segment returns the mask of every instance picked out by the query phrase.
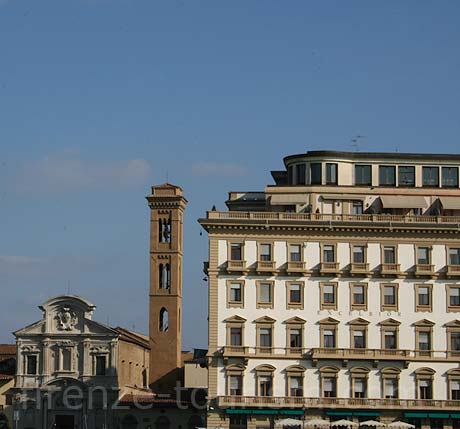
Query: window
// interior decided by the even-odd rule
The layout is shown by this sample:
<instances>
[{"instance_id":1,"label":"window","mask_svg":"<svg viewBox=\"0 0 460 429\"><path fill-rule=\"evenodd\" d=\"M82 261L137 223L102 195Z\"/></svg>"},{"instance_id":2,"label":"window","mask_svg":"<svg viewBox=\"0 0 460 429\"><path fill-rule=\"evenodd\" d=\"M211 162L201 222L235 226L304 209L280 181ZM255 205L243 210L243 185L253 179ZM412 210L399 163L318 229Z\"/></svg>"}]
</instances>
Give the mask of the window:
<instances>
[{"instance_id":1,"label":"window","mask_svg":"<svg viewBox=\"0 0 460 429\"><path fill-rule=\"evenodd\" d=\"M287 282L287 308L303 308L303 283L297 282Z\"/></svg>"},{"instance_id":2,"label":"window","mask_svg":"<svg viewBox=\"0 0 460 429\"><path fill-rule=\"evenodd\" d=\"M96 356L96 374L94 374L98 376L102 376L106 375L106 371L107 361L106 356L102 355L98 356Z\"/></svg>"},{"instance_id":3,"label":"window","mask_svg":"<svg viewBox=\"0 0 460 429\"><path fill-rule=\"evenodd\" d=\"M417 264L422 265L429 265L430 263L430 248L428 247L417 247Z\"/></svg>"},{"instance_id":4,"label":"window","mask_svg":"<svg viewBox=\"0 0 460 429\"><path fill-rule=\"evenodd\" d=\"M391 350L393 349L397 349L397 333L396 329L388 329L384 331L384 348L387 349Z\"/></svg>"},{"instance_id":5,"label":"window","mask_svg":"<svg viewBox=\"0 0 460 429\"><path fill-rule=\"evenodd\" d=\"M231 243L230 248L230 259L233 261L241 261L243 258L243 247L242 243Z\"/></svg>"},{"instance_id":6,"label":"window","mask_svg":"<svg viewBox=\"0 0 460 429\"><path fill-rule=\"evenodd\" d=\"M334 163L326 163L326 184L329 185L337 185L338 181L337 179L338 177L337 173L338 169L338 165Z\"/></svg>"},{"instance_id":7,"label":"window","mask_svg":"<svg viewBox=\"0 0 460 429\"><path fill-rule=\"evenodd\" d=\"M243 379L242 375L230 375L229 378L229 385L230 395L235 396L241 396L242 394L243 383Z\"/></svg>"},{"instance_id":8,"label":"window","mask_svg":"<svg viewBox=\"0 0 460 429\"><path fill-rule=\"evenodd\" d=\"M423 351L427 351L431 350L431 333L429 332L423 332L423 331L418 333L418 350Z\"/></svg>"},{"instance_id":9,"label":"window","mask_svg":"<svg viewBox=\"0 0 460 429\"><path fill-rule=\"evenodd\" d=\"M272 376L259 376L259 396L272 396Z\"/></svg>"},{"instance_id":10,"label":"window","mask_svg":"<svg viewBox=\"0 0 460 429\"><path fill-rule=\"evenodd\" d=\"M61 369L64 371L71 371L72 369L72 350L69 348L64 348L61 350L62 356L62 365Z\"/></svg>"},{"instance_id":11,"label":"window","mask_svg":"<svg viewBox=\"0 0 460 429\"><path fill-rule=\"evenodd\" d=\"M260 328L259 331L259 344L261 348L271 348L272 346L272 329L270 328Z\"/></svg>"},{"instance_id":12,"label":"window","mask_svg":"<svg viewBox=\"0 0 460 429\"><path fill-rule=\"evenodd\" d=\"M295 166L292 165L288 166L288 183L291 185L295 184L294 183L294 167Z\"/></svg>"},{"instance_id":13,"label":"window","mask_svg":"<svg viewBox=\"0 0 460 429\"><path fill-rule=\"evenodd\" d=\"M353 381L353 397L356 398L366 398L367 384L367 379L365 378L354 378Z\"/></svg>"},{"instance_id":14,"label":"window","mask_svg":"<svg viewBox=\"0 0 460 429\"><path fill-rule=\"evenodd\" d=\"M321 304L320 302L321 309L337 309L337 295L336 291L337 287L337 283L320 283L321 295Z\"/></svg>"},{"instance_id":15,"label":"window","mask_svg":"<svg viewBox=\"0 0 460 429\"><path fill-rule=\"evenodd\" d=\"M395 264L396 262L396 250L395 246L384 246L383 249L383 263L386 264Z\"/></svg>"},{"instance_id":16,"label":"window","mask_svg":"<svg viewBox=\"0 0 460 429\"><path fill-rule=\"evenodd\" d=\"M442 167L442 187L458 187L458 168L456 167Z\"/></svg>"},{"instance_id":17,"label":"window","mask_svg":"<svg viewBox=\"0 0 460 429\"><path fill-rule=\"evenodd\" d=\"M382 186L396 186L396 167L394 166L379 166L379 185Z\"/></svg>"},{"instance_id":18,"label":"window","mask_svg":"<svg viewBox=\"0 0 460 429\"><path fill-rule=\"evenodd\" d=\"M270 244L264 243L266 244L260 244L260 260L263 261L272 261L272 245Z\"/></svg>"},{"instance_id":19,"label":"window","mask_svg":"<svg viewBox=\"0 0 460 429\"><path fill-rule=\"evenodd\" d=\"M230 345L233 346L242 346L243 343L242 338L242 327L230 327Z\"/></svg>"},{"instance_id":20,"label":"window","mask_svg":"<svg viewBox=\"0 0 460 429\"><path fill-rule=\"evenodd\" d=\"M460 400L460 380L451 380L449 384L450 384L450 399L453 400Z\"/></svg>"},{"instance_id":21,"label":"window","mask_svg":"<svg viewBox=\"0 0 460 429\"><path fill-rule=\"evenodd\" d=\"M296 173L297 171L296 180L297 178L296 183L298 185L305 185L306 181L306 164L297 164L296 167Z\"/></svg>"},{"instance_id":22,"label":"window","mask_svg":"<svg viewBox=\"0 0 460 429\"><path fill-rule=\"evenodd\" d=\"M356 329L354 330L353 331L353 348L358 349L362 348L366 348L366 340L365 342L366 336L366 331L363 329Z\"/></svg>"},{"instance_id":23,"label":"window","mask_svg":"<svg viewBox=\"0 0 460 429\"><path fill-rule=\"evenodd\" d=\"M432 285L415 285L416 297L416 311L431 311L432 305Z\"/></svg>"},{"instance_id":24,"label":"window","mask_svg":"<svg viewBox=\"0 0 460 429\"><path fill-rule=\"evenodd\" d=\"M449 264L452 265L460 265L460 248L450 248L448 249L449 253Z\"/></svg>"},{"instance_id":25,"label":"window","mask_svg":"<svg viewBox=\"0 0 460 429\"><path fill-rule=\"evenodd\" d=\"M351 292L351 310L366 310L367 306L367 284L351 284L350 290Z\"/></svg>"},{"instance_id":26,"label":"window","mask_svg":"<svg viewBox=\"0 0 460 429\"><path fill-rule=\"evenodd\" d=\"M365 247L360 245L355 245L357 246L353 246L353 263L364 263L365 261Z\"/></svg>"},{"instance_id":27,"label":"window","mask_svg":"<svg viewBox=\"0 0 460 429\"><path fill-rule=\"evenodd\" d=\"M415 185L415 167L413 166L399 166L398 169L398 186L403 187L414 187Z\"/></svg>"},{"instance_id":28,"label":"window","mask_svg":"<svg viewBox=\"0 0 460 429\"><path fill-rule=\"evenodd\" d=\"M423 187L438 187L439 185L439 168L437 167L422 167L422 183Z\"/></svg>"},{"instance_id":29,"label":"window","mask_svg":"<svg viewBox=\"0 0 460 429\"><path fill-rule=\"evenodd\" d=\"M372 185L372 170L371 165L355 165L355 185L363 185L367 186L368 185Z\"/></svg>"},{"instance_id":30,"label":"window","mask_svg":"<svg viewBox=\"0 0 460 429\"><path fill-rule=\"evenodd\" d=\"M303 395L303 377L299 376L290 376L289 379L289 384L290 386L289 393L291 397L302 397Z\"/></svg>"},{"instance_id":31,"label":"window","mask_svg":"<svg viewBox=\"0 0 460 429\"><path fill-rule=\"evenodd\" d=\"M388 399L394 399L398 398L398 379L396 378L385 378L384 381L384 397Z\"/></svg>"},{"instance_id":32,"label":"window","mask_svg":"<svg viewBox=\"0 0 460 429\"><path fill-rule=\"evenodd\" d=\"M169 328L169 314L166 308L162 307L159 314L159 331L162 332L167 332Z\"/></svg>"},{"instance_id":33,"label":"window","mask_svg":"<svg viewBox=\"0 0 460 429\"><path fill-rule=\"evenodd\" d=\"M26 358L26 374L29 375L37 375L38 371L37 364L37 356L35 355L27 355Z\"/></svg>"},{"instance_id":34,"label":"window","mask_svg":"<svg viewBox=\"0 0 460 429\"><path fill-rule=\"evenodd\" d=\"M313 185L321 185L322 183L322 172L321 163L311 163L310 166L310 175L311 179L310 183Z\"/></svg>"},{"instance_id":35,"label":"window","mask_svg":"<svg viewBox=\"0 0 460 429\"><path fill-rule=\"evenodd\" d=\"M447 285L447 294L448 300L447 305L448 311L460 311L460 286L452 285Z\"/></svg>"},{"instance_id":36,"label":"window","mask_svg":"<svg viewBox=\"0 0 460 429\"><path fill-rule=\"evenodd\" d=\"M359 215L363 214L363 202L361 201L353 201L352 203L352 207L353 215Z\"/></svg>"},{"instance_id":37,"label":"window","mask_svg":"<svg viewBox=\"0 0 460 429\"><path fill-rule=\"evenodd\" d=\"M323 331L323 340L324 348L336 348L335 332L337 332L333 329L326 329L324 330Z\"/></svg>"},{"instance_id":38,"label":"window","mask_svg":"<svg viewBox=\"0 0 460 429\"><path fill-rule=\"evenodd\" d=\"M452 331L453 332L449 332L450 350L450 351L459 352L460 350L460 332Z\"/></svg>"},{"instance_id":39,"label":"window","mask_svg":"<svg viewBox=\"0 0 460 429\"><path fill-rule=\"evenodd\" d=\"M322 379L323 389L323 397L335 397L337 396L336 387L336 377L325 377Z\"/></svg>"},{"instance_id":40,"label":"window","mask_svg":"<svg viewBox=\"0 0 460 429\"><path fill-rule=\"evenodd\" d=\"M393 311L397 310L398 306L398 289L397 285L391 284L382 284L382 288L381 307L382 311L389 311L393 310Z\"/></svg>"},{"instance_id":41,"label":"window","mask_svg":"<svg viewBox=\"0 0 460 429\"><path fill-rule=\"evenodd\" d=\"M323 262L328 263L334 263L335 261L335 246L333 245L324 245L323 248Z\"/></svg>"},{"instance_id":42,"label":"window","mask_svg":"<svg viewBox=\"0 0 460 429\"><path fill-rule=\"evenodd\" d=\"M302 262L301 245L297 244L296 244L290 244L289 247L289 261L292 262Z\"/></svg>"},{"instance_id":43,"label":"window","mask_svg":"<svg viewBox=\"0 0 460 429\"><path fill-rule=\"evenodd\" d=\"M234 307L235 308L242 308L244 305L244 281L227 281L227 307L230 308Z\"/></svg>"},{"instance_id":44,"label":"window","mask_svg":"<svg viewBox=\"0 0 460 429\"><path fill-rule=\"evenodd\" d=\"M256 282L257 292L257 308L273 308L273 290L274 282L268 282L260 281Z\"/></svg>"},{"instance_id":45,"label":"window","mask_svg":"<svg viewBox=\"0 0 460 429\"><path fill-rule=\"evenodd\" d=\"M432 399L432 383L431 379L420 379L418 382L419 390L419 394L418 399Z\"/></svg>"},{"instance_id":46,"label":"window","mask_svg":"<svg viewBox=\"0 0 460 429\"><path fill-rule=\"evenodd\" d=\"M302 347L302 330L300 329L289 329L289 344L290 348L297 349L301 349Z\"/></svg>"}]
</instances>

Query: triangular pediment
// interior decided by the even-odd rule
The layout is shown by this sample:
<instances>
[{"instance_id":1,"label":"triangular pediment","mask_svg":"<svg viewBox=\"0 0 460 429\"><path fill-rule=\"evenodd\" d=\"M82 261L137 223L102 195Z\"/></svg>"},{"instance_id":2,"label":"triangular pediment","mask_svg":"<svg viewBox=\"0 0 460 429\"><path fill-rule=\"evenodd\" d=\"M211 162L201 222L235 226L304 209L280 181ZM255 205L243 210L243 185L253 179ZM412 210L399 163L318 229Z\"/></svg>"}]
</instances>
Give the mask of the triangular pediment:
<instances>
[{"instance_id":1,"label":"triangular pediment","mask_svg":"<svg viewBox=\"0 0 460 429\"><path fill-rule=\"evenodd\" d=\"M400 326L401 322L397 320L392 318L388 318L378 324L380 325Z\"/></svg>"},{"instance_id":2,"label":"triangular pediment","mask_svg":"<svg viewBox=\"0 0 460 429\"><path fill-rule=\"evenodd\" d=\"M358 317L348 322L349 325L368 325L370 322L367 320L360 317Z\"/></svg>"},{"instance_id":3,"label":"triangular pediment","mask_svg":"<svg viewBox=\"0 0 460 429\"><path fill-rule=\"evenodd\" d=\"M14 332L15 337L16 336L29 335L35 335L40 334L45 332L45 320L40 320L29 325Z\"/></svg>"},{"instance_id":4,"label":"triangular pediment","mask_svg":"<svg viewBox=\"0 0 460 429\"><path fill-rule=\"evenodd\" d=\"M225 321L223 322L230 323L243 323L247 321L248 320L238 315L235 315L223 320Z\"/></svg>"},{"instance_id":5,"label":"triangular pediment","mask_svg":"<svg viewBox=\"0 0 460 429\"><path fill-rule=\"evenodd\" d=\"M260 318L259 318L253 321L256 323L272 323L276 322L276 319L274 319L268 316L264 316Z\"/></svg>"},{"instance_id":6,"label":"triangular pediment","mask_svg":"<svg viewBox=\"0 0 460 429\"><path fill-rule=\"evenodd\" d=\"M460 321L458 320L454 320L449 322L444 325L446 327L460 327Z\"/></svg>"},{"instance_id":7,"label":"triangular pediment","mask_svg":"<svg viewBox=\"0 0 460 429\"><path fill-rule=\"evenodd\" d=\"M327 317L329 318L325 318L317 322L319 324L336 324L334 325L341 323L338 320L331 317Z\"/></svg>"},{"instance_id":8,"label":"triangular pediment","mask_svg":"<svg viewBox=\"0 0 460 429\"><path fill-rule=\"evenodd\" d=\"M423 319L413 323L413 326L427 326L431 327L435 325L435 323L427 319Z\"/></svg>"},{"instance_id":9,"label":"triangular pediment","mask_svg":"<svg viewBox=\"0 0 460 429\"><path fill-rule=\"evenodd\" d=\"M118 336L119 335L117 331L113 329L98 322L89 319L85 319L84 321L85 329L85 333L104 335Z\"/></svg>"},{"instance_id":10,"label":"triangular pediment","mask_svg":"<svg viewBox=\"0 0 460 429\"><path fill-rule=\"evenodd\" d=\"M284 323L287 324L303 324L307 321L297 316L295 316L291 318L286 320Z\"/></svg>"}]
</instances>

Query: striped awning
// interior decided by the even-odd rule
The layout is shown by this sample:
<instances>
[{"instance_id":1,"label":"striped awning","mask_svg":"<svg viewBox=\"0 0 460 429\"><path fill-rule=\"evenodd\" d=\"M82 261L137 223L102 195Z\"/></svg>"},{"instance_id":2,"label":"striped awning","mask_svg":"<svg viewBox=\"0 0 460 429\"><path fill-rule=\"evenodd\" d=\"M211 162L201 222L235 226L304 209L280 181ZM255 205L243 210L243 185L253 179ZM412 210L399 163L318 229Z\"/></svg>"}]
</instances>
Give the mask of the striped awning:
<instances>
[{"instance_id":1,"label":"striped awning","mask_svg":"<svg viewBox=\"0 0 460 429\"><path fill-rule=\"evenodd\" d=\"M424 197L420 196L403 196L385 195L380 197L384 208L404 208L408 209L413 208L425 208L428 206L427 202Z\"/></svg>"},{"instance_id":2,"label":"striped awning","mask_svg":"<svg viewBox=\"0 0 460 429\"><path fill-rule=\"evenodd\" d=\"M276 194L271 196L270 203L272 205L287 205L306 204L308 201L308 195L306 194Z\"/></svg>"},{"instance_id":3,"label":"striped awning","mask_svg":"<svg viewBox=\"0 0 460 429\"><path fill-rule=\"evenodd\" d=\"M439 197L439 199L444 209L455 210L460 210L460 197Z\"/></svg>"}]
</instances>

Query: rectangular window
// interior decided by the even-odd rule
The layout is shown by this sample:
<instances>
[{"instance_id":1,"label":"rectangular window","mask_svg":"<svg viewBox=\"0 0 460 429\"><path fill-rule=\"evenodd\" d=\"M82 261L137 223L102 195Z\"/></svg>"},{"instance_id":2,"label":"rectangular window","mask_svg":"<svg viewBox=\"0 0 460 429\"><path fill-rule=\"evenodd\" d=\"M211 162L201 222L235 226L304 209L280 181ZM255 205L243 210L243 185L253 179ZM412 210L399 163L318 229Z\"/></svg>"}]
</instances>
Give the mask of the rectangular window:
<instances>
[{"instance_id":1,"label":"rectangular window","mask_svg":"<svg viewBox=\"0 0 460 429\"><path fill-rule=\"evenodd\" d=\"M309 182L313 185L321 185L322 183L322 172L321 163L311 163L310 166L310 172L311 182Z\"/></svg>"},{"instance_id":2,"label":"rectangular window","mask_svg":"<svg viewBox=\"0 0 460 429\"><path fill-rule=\"evenodd\" d=\"M106 356L96 356L96 375L98 376L102 376L106 375Z\"/></svg>"},{"instance_id":3,"label":"rectangular window","mask_svg":"<svg viewBox=\"0 0 460 429\"><path fill-rule=\"evenodd\" d=\"M363 202L357 200L352 202L352 207L353 215L362 215L363 213Z\"/></svg>"},{"instance_id":4,"label":"rectangular window","mask_svg":"<svg viewBox=\"0 0 460 429\"><path fill-rule=\"evenodd\" d=\"M438 187L439 185L439 168L437 167L422 167L422 183L423 187Z\"/></svg>"},{"instance_id":5,"label":"rectangular window","mask_svg":"<svg viewBox=\"0 0 460 429\"><path fill-rule=\"evenodd\" d=\"M395 378L388 378L384 380L384 385L385 393L384 391L385 398L390 399L394 399L398 398L398 380Z\"/></svg>"},{"instance_id":6,"label":"rectangular window","mask_svg":"<svg viewBox=\"0 0 460 429\"><path fill-rule=\"evenodd\" d=\"M336 347L335 334L335 330L330 329L326 329L323 331L324 343L324 348L334 348Z\"/></svg>"},{"instance_id":7,"label":"rectangular window","mask_svg":"<svg viewBox=\"0 0 460 429\"><path fill-rule=\"evenodd\" d=\"M290 396L293 397L302 397L303 395L303 378L299 376L291 376L289 381L290 383Z\"/></svg>"},{"instance_id":8,"label":"rectangular window","mask_svg":"<svg viewBox=\"0 0 460 429\"><path fill-rule=\"evenodd\" d=\"M384 260L383 262L386 264L395 264L396 262L396 250L394 246L384 246L383 252Z\"/></svg>"},{"instance_id":9,"label":"rectangular window","mask_svg":"<svg viewBox=\"0 0 460 429\"><path fill-rule=\"evenodd\" d=\"M242 259L242 243L231 243L231 260L234 261L241 261Z\"/></svg>"},{"instance_id":10,"label":"rectangular window","mask_svg":"<svg viewBox=\"0 0 460 429\"><path fill-rule=\"evenodd\" d=\"M272 261L272 245L270 244L260 244L260 260L263 261Z\"/></svg>"},{"instance_id":11,"label":"rectangular window","mask_svg":"<svg viewBox=\"0 0 460 429\"><path fill-rule=\"evenodd\" d=\"M259 396L272 396L272 377L268 376L260 376L259 379Z\"/></svg>"},{"instance_id":12,"label":"rectangular window","mask_svg":"<svg viewBox=\"0 0 460 429\"><path fill-rule=\"evenodd\" d=\"M323 289L323 303L326 304L335 304L335 285L324 284Z\"/></svg>"},{"instance_id":13,"label":"rectangular window","mask_svg":"<svg viewBox=\"0 0 460 429\"><path fill-rule=\"evenodd\" d=\"M296 165L297 173L297 179L296 184L299 185L305 185L306 183L306 164L298 164Z\"/></svg>"},{"instance_id":14,"label":"rectangular window","mask_svg":"<svg viewBox=\"0 0 460 429\"><path fill-rule=\"evenodd\" d=\"M365 286L363 285L353 285L352 289L353 293L352 301L352 305L357 306L363 306L366 304L365 293Z\"/></svg>"},{"instance_id":15,"label":"rectangular window","mask_svg":"<svg viewBox=\"0 0 460 429\"><path fill-rule=\"evenodd\" d=\"M365 339L365 330L354 330L353 333L353 348L357 349L358 348L366 348Z\"/></svg>"},{"instance_id":16,"label":"rectangular window","mask_svg":"<svg viewBox=\"0 0 460 429\"><path fill-rule=\"evenodd\" d=\"M241 375L231 375L229 379L230 387L230 395L235 396L241 396L242 392L243 380Z\"/></svg>"},{"instance_id":17,"label":"rectangular window","mask_svg":"<svg viewBox=\"0 0 460 429\"><path fill-rule=\"evenodd\" d=\"M384 333L384 343L385 349L397 349L397 334L396 330L386 330Z\"/></svg>"},{"instance_id":18,"label":"rectangular window","mask_svg":"<svg viewBox=\"0 0 460 429\"><path fill-rule=\"evenodd\" d=\"M293 348L302 348L302 330L300 329L290 329L289 334L290 347Z\"/></svg>"},{"instance_id":19,"label":"rectangular window","mask_svg":"<svg viewBox=\"0 0 460 429\"><path fill-rule=\"evenodd\" d=\"M338 177L337 173L338 169L338 164L332 163L326 163L326 184L329 185L337 185L337 179Z\"/></svg>"},{"instance_id":20,"label":"rectangular window","mask_svg":"<svg viewBox=\"0 0 460 429\"><path fill-rule=\"evenodd\" d=\"M289 185L293 185L294 183L294 166L292 165L291 164L288 168L288 181Z\"/></svg>"},{"instance_id":21,"label":"rectangular window","mask_svg":"<svg viewBox=\"0 0 460 429\"><path fill-rule=\"evenodd\" d=\"M336 397L336 378L332 377L324 377L322 381L323 383L323 396L326 397Z\"/></svg>"},{"instance_id":22,"label":"rectangular window","mask_svg":"<svg viewBox=\"0 0 460 429\"><path fill-rule=\"evenodd\" d=\"M293 283L289 285L289 304L301 304L302 300L301 291L301 285L297 283Z\"/></svg>"},{"instance_id":23,"label":"rectangular window","mask_svg":"<svg viewBox=\"0 0 460 429\"><path fill-rule=\"evenodd\" d=\"M26 358L26 367L27 365L26 371L27 375L37 375L38 370L37 365L37 356L35 355L28 355Z\"/></svg>"},{"instance_id":24,"label":"rectangular window","mask_svg":"<svg viewBox=\"0 0 460 429\"><path fill-rule=\"evenodd\" d=\"M384 286L384 305L387 306L396 306L396 290L395 286Z\"/></svg>"},{"instance_id":25,"label":"rectangular window","mask_svg":"<svg viewBox=\"0 0 460 429\"><path fill-rule=\"evenodd\" d=\"M323 262L329 263L330 262L335 262L335 246L333 245L324 245L323 248Z\"/></svg>"},{"instance_id":26,"label":"rectangular window","mask_svg":"<svg viewBox=\"0 0 460 429\"><path fill-rule=\"evenodd\" d=\"M450 389L451 395L450 399L453 400L460 400L460 381L458 380L451 380L450 383Z\"/></svg>"},{"instance_id":27,"label":"rectangular window","mask_svg":"<svg viewBox=\"0 0 460 429\"><path fill-rule=\"evenodd\" d=\"M452 265L460 265L460 248L449 248L449 264Z\"/></svg>"},{"instance_id":28,"label":"rectangular window","mask_svg":"<svg viewBox=\"0 0 460 429\"><path fill-rule=\"evenodd\" d=\"M355 185L363 185L368 186L372 185L372 169L371 165L355 165Z\"/></svg>"},{"instance_id":29,"label":"rectangular window","mask_svg":"<svg viewBox=\"0 0 460 429\"><path fill-rule=\"evenodd\" d=\"M399 166L398 169L398 186L403 187L414 187L415 185L415 167L413 166Z\"/></svg>"},{"instance_id":30,"label":"rectangular window","mask_svg":"<svg viewBox=\"0 0 460 429\"><path fill-rule=\"evenodd\" d=\"M259 334L260 336L260 347L267 348L271 348L272 346L272 332L271 328L260 328Z\"/></svg>"},{"instance_id":31,"label":"rectangular window","mask_svg":"<svg viewBox=\"0 0 460 429\"><path fill-rule=\"evenodd\" d=\"M430 332L419 332L418 337L418 349L421 351L427 351L431 350L431 336Z\"/></svg>"},{"instance_id":32,"label":"rectangular window","mask_svg":"<svg viewBox=\"0 0 460 429\"><path fill-rule=\"evenodd\" d=\"M421 379L423 380L419 380L419 399L432 399L432 384L431 380L425 379Z\"/></svg>"},{"instance_id":33,"label":"rectangular window","mask_svg":"<svg viewBox=\"0 0 460 429\"><path fill-rule=\"evenodd\" d=\"M418 247L417 250L417 264L422 265L429 265L430 263L430 248L426 247Z\"/></svg>"},{"instance_id":34,"label":"rectangular window","mask_svg":"<svg viewBox=\"0 0 460 429\"><path fill-rule=\"evenodd\" d=\"M289 245L289 252L290 262L301 262L302 260L301 249L301 245L294 244L290 244L292 245Z\"/></svg>"},{"instance_id":35,"label":"rectangular window","mask_svg":"<svg viewBox=\"0 0 460 429\"><path fill-rule=\"evenodd\" d=\"M442 187L457 188L458 186L458 168L456 167L442 167Z\"/></svg>"},{"instance_id":36,"label":"rectangular window","mask_svg":"<svg viewBox=\"0 0 460 429\"><path fill-rule=\"evenodd\" d=\"M424 286L418 286L417 301L417 305L427 307L431 306L431 296L430 298L431 292L431 288Z\"/></svg>"},{"instance_id":37,"label":"rectangular window","mask_svg":"<svg viewBox=\"0 0 460 429\"><path fill-rule=\"evenodd\" d=\"M241 303L242 301L242 284L240 283L231 283L230 290L230 302L235 303Z\"/></svg>"},{"instance_id":38,"label":"rectangular window","mask_svg":"<svg viewBox=\"0 0 460 429\"><path fill-rule=\"evenodd\" d=\"M364 263L365 261L365 247L363 246L353 246L353 263Z\"/></svg>"},{"instance_id":39,"label":"rectangular window","mask_svg":"<svg viewBox=\"0 0 460 429\"><path fill-rule=\"evenodd\" d=\"M242 346L242 328L240 327L231 327L230 330L230 345L233 346Z\"/></svg>"},{"instance_id":40,"label":"rectangular window","mask_svg":"<svg viewBox=\"0 0 460 429\"><path fill-rule=\"evenodd\" d=\"M450 332L450 350L453 351L460 351L460 332Z\"/></svg>"},{"instance_id":41,"label":"rectangular window","mask_svg":"<svg viewBox=\"0 0 460 429\"><path fill-rule=\"evenodd\" d=\"M366 390L367 380L364 378L354 378L353 383L353 397L356 398L366 398Z\"/></svg>"},{"instance_id":42,"label":"rectangular window","mask_svg":"<svg viewBox=\"0 0 460 429\"><path fill-rule=\"evenodd\" d=\"M449 287L449 306L452 307L459 307L460 305L460 288L458 287L451 287L453 286Z\"/></svg>"},{"instance_id":43,"label":"rectangular window","mask_svg":"<svg viewBox=\"0 0 460 429\"><path fill-rule=\"evenodd\" d=\"M67 371L71 371L72 367L71 363L72 357L72 353L71 349L67 348L63 348L65 349L62 349L62 370Z\"/></svg>"},{"instance_id":44,"label":"rectangular window","mask_svg":"<svg viewBox=\"0 0 460 429\"><path fill-rule=\"evenodd\" d=\"M396 186L396 167L394 166L379 166L379 185L382 186Z\"/></svg>"},{"instance_id":45,"label":"rectangular window","mask_svg":"<svg viewBox=\"0 0 460 429\"><path fill-rule=\"evenodd\" d=\"M260 288L259 303L266 304L271 304L272 302L272 284L270 283L260 283Z\"/></svg>"}]
</instances>

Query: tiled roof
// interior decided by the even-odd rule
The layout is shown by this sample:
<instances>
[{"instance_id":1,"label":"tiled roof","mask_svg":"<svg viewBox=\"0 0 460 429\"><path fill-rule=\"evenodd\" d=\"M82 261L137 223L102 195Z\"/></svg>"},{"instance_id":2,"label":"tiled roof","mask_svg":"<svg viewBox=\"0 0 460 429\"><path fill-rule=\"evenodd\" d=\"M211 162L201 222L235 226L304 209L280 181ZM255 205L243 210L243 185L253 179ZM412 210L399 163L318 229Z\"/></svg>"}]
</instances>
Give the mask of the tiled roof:
<instances>
[{"instance_id":1,"label":"tiled roof","mask_svg":"<svg viewBox=\"0 0 460 429\"><path fill-rule=\"evenodd\" d=\"M1 374L0 375L0 381L9 380L15 379L13 375Z\"/></svg>"},{"instance_id":2,"label":"tiled roof","mask_svg":"<svg viewBox=\"0 0 460 429\"><path fill-rule=\"evenodd\" d=\"M17 348L15 344L0 344L0 360L3 360L11 358L16 356L16 352Z\"/></svg>"}]
</instances>

